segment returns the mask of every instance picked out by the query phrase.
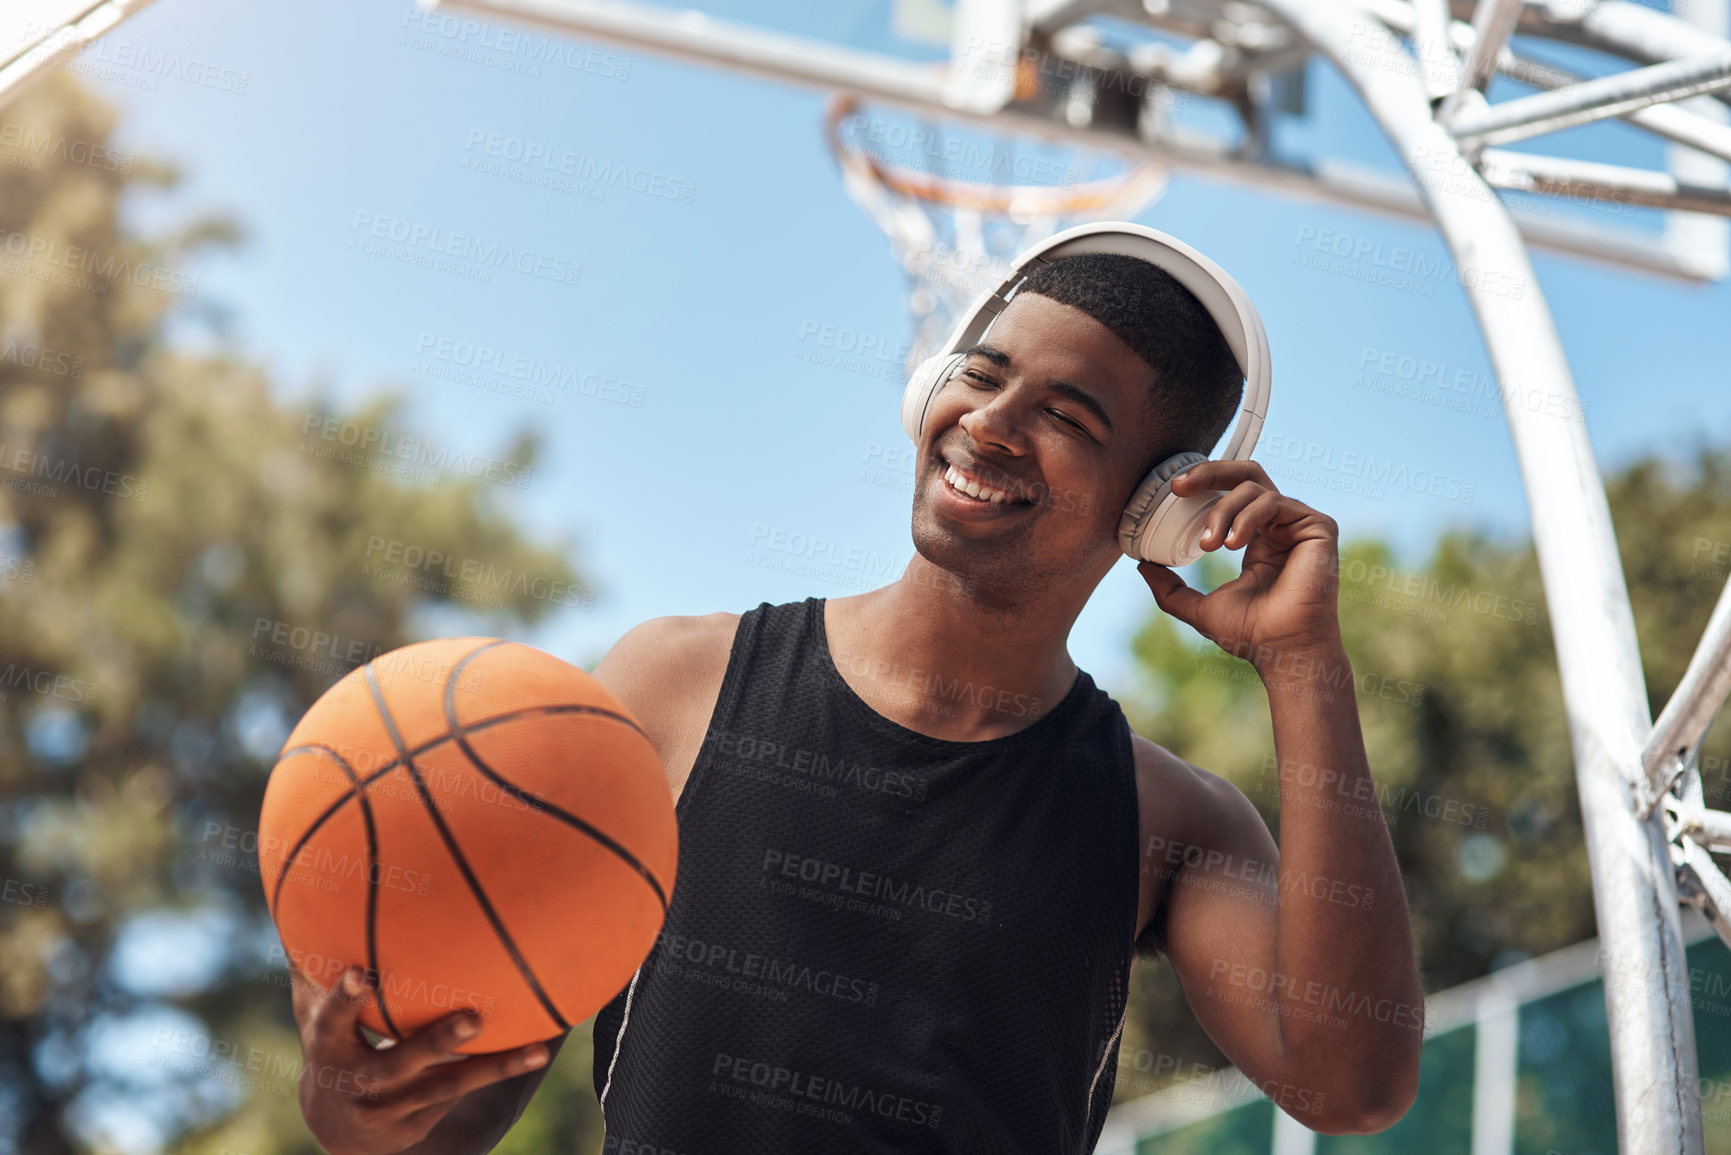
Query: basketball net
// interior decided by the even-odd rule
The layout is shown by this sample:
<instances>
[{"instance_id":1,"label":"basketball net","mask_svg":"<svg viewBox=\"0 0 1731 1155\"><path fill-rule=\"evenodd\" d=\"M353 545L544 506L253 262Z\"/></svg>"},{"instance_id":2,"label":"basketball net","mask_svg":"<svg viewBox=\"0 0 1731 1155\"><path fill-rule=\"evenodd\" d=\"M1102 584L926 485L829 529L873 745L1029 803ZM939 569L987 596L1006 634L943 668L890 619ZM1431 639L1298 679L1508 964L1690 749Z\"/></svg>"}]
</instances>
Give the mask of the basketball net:
<instances>
[{"instance_id":1,"label":"basketball net","mask_svg":"<svg viewBox=\"0 0 1731 1155\"><path fill-rule=\"evenodd\" d=\"M1003 185L948 179L888 162L843 135L842 122L858 109L856 99L844 95L831 99L825 118L826 137L841 169L846 190L889 237L896 256L908 278L908 304L915 323L907 365L910 370L938 349L977 295L1004 280L1017 253L1064 228L1096 220L1130 219L1165 192L1169 172L1156 162L1144 162L1114 176L1070 185Z\"/></svg>"}]
</instances>

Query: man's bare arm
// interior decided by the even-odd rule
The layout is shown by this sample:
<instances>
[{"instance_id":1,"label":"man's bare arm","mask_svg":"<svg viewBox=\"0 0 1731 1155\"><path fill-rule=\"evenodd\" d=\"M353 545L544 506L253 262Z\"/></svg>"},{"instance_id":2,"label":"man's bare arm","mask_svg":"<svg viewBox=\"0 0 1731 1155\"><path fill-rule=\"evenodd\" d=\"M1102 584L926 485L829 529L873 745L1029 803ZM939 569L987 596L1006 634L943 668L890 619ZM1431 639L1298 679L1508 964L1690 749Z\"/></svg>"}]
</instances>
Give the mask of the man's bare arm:
<instances>
[{"instance_id":1,"label":"man's bare arm","mask_svg":"<svg viewBox=\"0 0 1731 1155\"><path fill-rule=\"evenodd\" d=\"M1241 791L1195 770L1195 822L1183 836L1198 849L1187 851L1169 888L1165 944L1194 1007L1218 1044L1283 1107L1317 1131L1378 1132L1401 1118L1416 1094L1423 1023L1422 993L1398 865L1370 777L1357 711L1353 673L1341 642L1338 618L1338 528L1332 519L1281 493L1254 461L1208 461L1173 480L1181 496L1219 489L1224 495L1208 514L1202 548L1245 548L1240 575L1206 594L1189 588L1173 570L1146 562L1140 568L1161 608L1256 668L1268 692L1279 772L1281 843L1278 855L1265 825Z\"/></svg>"},{"instance_id":2,"label":"man's bare arm","mask_svg":"<svg viewBox=\"0 0 1731 1155\"><path fill-rule=\"evenodd\" d=\"M1317 765L1295 752L1308 747L1301 727L1277 726L1276 747L1282 777L1281 848L1249 800L1236 787L1138 739L1138 759L1169 759L1164 780L1184 779L1182 795L1192 819L1181 837L1152 836L1143 845L1143 870L1168 880L1163 943L1201 1024L1231 1060L1289 1114L1315 1130L1337 1134L1385 1130L1404 1114L1416 1093L1418 1049L1425 1017L1407 912L1394 854L1373 792L1311 771Z\"/></svg>"}]
</instances>

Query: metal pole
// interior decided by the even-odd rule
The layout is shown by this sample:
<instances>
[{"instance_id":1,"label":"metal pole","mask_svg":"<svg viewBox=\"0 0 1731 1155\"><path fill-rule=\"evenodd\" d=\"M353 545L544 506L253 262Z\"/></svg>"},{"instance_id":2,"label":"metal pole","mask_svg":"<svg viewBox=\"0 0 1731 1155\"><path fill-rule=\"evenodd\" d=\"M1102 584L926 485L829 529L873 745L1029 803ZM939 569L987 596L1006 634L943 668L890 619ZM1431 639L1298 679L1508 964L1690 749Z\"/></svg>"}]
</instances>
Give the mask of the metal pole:
<instances>
[{"instance_id":1,"label":"metal pole","mask_svg":"<svg viewBox=\"0 0 1731 1155\"><path fill-rule=\"evenodd\" d=\"M1488 148L1480 155L1479 172L1495 188L1561 195L1579 202L1615 206L1638 205L1731 217L1731 189L1685 185L1669 173Z\"/></svg>"},{"instance_id":2,"label":"metal pole","mask_svg":"<svg viewBox=\"0 0 1731 1155\"><path fill-rule=\"evenodd\" d=\"M1457 93L1473 90L1482 92L1496 70L1498 56L1507 43L1518 21L1522 7L1522 0L1478 0L1472 23L1473 43L1466 53L1460 71ZM1445 112L1457 106L1453 100L1445 108ZM1420 8L1419 19L1424 19Z\"/></svg>"},{"instance_id":3,"label":"metal pole","mask_svg":"<svg viewBox=\"0 0 1731 1155\"><path fill-rule=\"evenodd\" d=\"M1607 966L1606 992L1620 1148L1623 1155L1701 1155L1703 1148L1695 1051L1676 887L1662 815L1642 821L1632 812L1641 750L1651 725L1632 614L1612 530L1604 485L1583 423L1542 414L1517 403L1514 396L1535 388L1560 399L1571 413L1575 392L1558 335L1509 212L1470 171L1481 193L1418 181L1455 259L1504 391L1505 406L1526 489L1568 714L1599 929ZM1423 88L1412 68L1354 46L1354 30L1372 17L1356 0L1264 0L1321 53L1327 54L1360 94L1416 177L1439 156L1459 163L1454 138L1433 121ZM1608 980L1611 969L1644 976L1642 984Z\"/></svg>"},{"instance_id":4,"label":"metal pole","mask_svg":"<svg viewBox=\"0 0 1731 1155\"><path fill-rule=\"evenodd\" d=\"M1708 57L1667 62L1481 108L1464 110L1448 123L1464 150L1518 140L1624 114L1642 108L1692 96L1731 88L1731 52Z\"/></svg>"},{"instance_id":5,"label":"metal pole","mask_svg":"<svg viewBox=\"0 0 1731 1155\"><path fill-rule=\"evenodd\" d=\"M1642 128L1722 159L1731 160L1731 127L1672 104L1659 104L1623 114L1624 119ZM1504 74L1524 84L1547 90L1562 89L1582 82L1585 78L1505 52L1499 65Z\"/></svg>"},{"instance_id":6,"label":"metal pole","mask_svg":"<svg viewBox=\"0 0 1731 1155\"><path fill-rule=\"evenodd\" d=\"M98 0L50 34L30 44L0 64L0 106L16 97L32 83L42 78L50 69L82 51L88 44L149 4L153 0Z\"/></svg>"},{"instance_id":7,"label":"metal pole","mask_svg":"<svg viewBox=\"0 0 1731 1155\"><path fill-rule=\"evenodd\" d=\"M1643 813L1649 812L1697 751L1702 738L1731 691L1731 583L1727 585L1719 599L1681 681L1662 710L1643 749L1641 761L1646 777L1649 793L1643 804Z\"/></svg>"}]
</instances>

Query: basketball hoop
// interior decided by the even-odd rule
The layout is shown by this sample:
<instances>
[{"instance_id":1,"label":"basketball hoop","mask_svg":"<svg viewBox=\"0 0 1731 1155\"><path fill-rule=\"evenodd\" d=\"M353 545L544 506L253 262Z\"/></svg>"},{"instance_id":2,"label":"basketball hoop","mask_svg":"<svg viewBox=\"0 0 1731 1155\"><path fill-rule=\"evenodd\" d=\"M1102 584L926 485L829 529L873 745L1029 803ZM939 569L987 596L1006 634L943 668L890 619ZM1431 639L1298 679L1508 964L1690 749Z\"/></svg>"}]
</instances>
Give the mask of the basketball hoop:
<instances>
[{"instance_id":1,"label":"basketball hoop","mask_svg":"<svg viewBox=\"0 0 1731 1155\"><path fill-rule=\"evenodd\" d=\"M1169 177L1165 166L1152 162L1138 163L1124 172L1084 182L1048 184L998 184L949 178L891 162L843 136L842 123L859 109L857 99L843 94L831 99L825 114L825 135L838 163L848 192L889 237L909 281L909 306L916 324L907 368L917 366L945 337L978 292L1003 280L1014 257L1028 246L1070 225L1105 219L1130 219L1164 192Z\"/></svg>"}]
</instances>

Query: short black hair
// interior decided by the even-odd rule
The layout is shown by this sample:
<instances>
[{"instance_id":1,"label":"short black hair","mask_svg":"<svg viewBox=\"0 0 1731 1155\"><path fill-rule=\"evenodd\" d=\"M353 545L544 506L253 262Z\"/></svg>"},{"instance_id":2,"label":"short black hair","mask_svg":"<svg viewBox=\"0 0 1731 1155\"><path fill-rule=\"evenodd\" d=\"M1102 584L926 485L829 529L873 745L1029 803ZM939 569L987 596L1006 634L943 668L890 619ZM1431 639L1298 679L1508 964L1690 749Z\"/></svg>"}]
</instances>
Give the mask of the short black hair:
<instances>
[{"instance_id":1,"label":"short black hair","mask_svg":"<svg viewBox=\"0 0 1731 1155\"><path fill-rule=\"evenodd\" d=\"M1241 406L1244 377L1221 329L1198 299L1170 274L1150 262L1123 254L1090 252L1038 263L1017 291L1033 293L1082 310L1116 334L1153 369L1153 386L1147 397L1146 413L1155 421L1156 442L1149 446L1146 469L1185 449L1209 454Z\"/></svg>"}]
</instances>

